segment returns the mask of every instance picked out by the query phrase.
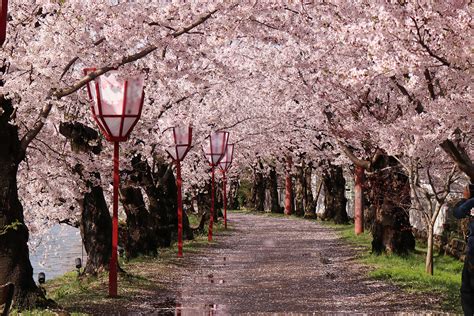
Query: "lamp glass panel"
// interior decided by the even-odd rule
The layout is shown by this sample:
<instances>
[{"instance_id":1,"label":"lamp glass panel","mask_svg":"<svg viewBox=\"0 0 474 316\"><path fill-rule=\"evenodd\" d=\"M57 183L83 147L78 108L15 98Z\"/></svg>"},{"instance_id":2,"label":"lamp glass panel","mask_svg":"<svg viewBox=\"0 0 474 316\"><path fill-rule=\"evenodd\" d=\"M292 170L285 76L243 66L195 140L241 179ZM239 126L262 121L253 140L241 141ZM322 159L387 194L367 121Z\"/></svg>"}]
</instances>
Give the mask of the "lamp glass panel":
<instances>
[{"instance_id":1,"label":"lamp glass panel","mask_svg":"<svg viewBox=\"0 0 474 316\"><path fill-rule=\"evenodd\" d=\"M226 148L226 151L224 156L219 163L220 168L224 170L227 170L232 162L233 158L234 144L228 144Z\"/></svg>"},{"instance_id":2,"label":"lamp glass panel","mask_svg":"<svg viewBox=\"0 0 474 316\"><path fill-rule=\"evenodd\" d=\"M117 72L111 72L111 73L103 75L99 77L100 95L101 99L102 115L122 115L123 108L124 90L124 80L119 79Z\"/></svg>"},{"instance_id":3,"label":"lamp glass panel","mask_svg":"<svg viewBox=\"0 0 474 316\"><path fill-rule=\"evenodd\" d=\"M188 148L187 146L176 146L176 150L178 155L179 160L183 160L185 155Z\"/></svg>"},{"instance_id":4,"label":"lamp glass panel","mask_svg":"<svg viewBox=\"0 0 474 316\"><path fill-rule=\"evenodd\" d=\"M121 136L125 136L129 134L133 125L138 119L138 117L125 117L124 120L122 134Z\"/></svg>"},{"instance_id":5,"label":"lamp glass panel","mask_svg":"<svg viewBox=\"0 0 474 316\"><path fill-rule=\"evenodd\" d=\"M190 128L186 126L187 127L183 127L181 126L179 127L175 127L174 130L175 135L176 139L175 138L176 145L189 145Z\"/></svg>"},{"instance_id":6,"label":"lamp glass panel","mask_svg":"<svg viewBox=\"0 0 474 316\"><path fill-rule=\"evenodd\" d=\"M127 98L125 111L124 115L139 115L140 111L140 107L142 106L142 97L143 93L144 81L143 77L136 77L138 78L129 79L127 87Z\"/></svg>"},{"instance_id":7,"label":"lamp glass panel","mask_svg":"<svg viewBox=\"0 0 474 316\"><path fill-rule=\"evenodd\" d=\"M166 150L170 156L171 156L173 160L177 160L178 157L177 156L176 147L174 146L169 146Z\"/></svg>"},{"instance_id":8,"label":"lamp glass panel","mask_svg":"<svg viewBox=\"0 0 474 316\"><path fill-rule=\"evenodd\" d=\"M212 145L211 151L212 153L217 155L221 155L224 153L224 149L226 137L226 134L223 132L214 132L216 133L212 133L210 137L211 141L211 147Z\"/></svg>"},{"instance_id":9,"label":"lamp glass panel","mask_svg":"<svg viewBox=\"0 0 474 316\"><path fill-rule=\"evenodd\" d=\"M120 117L103 117L104 120L111 134L111 136L118 137L120 137L120 126L122 118Z\"/></svg>"}]
</instances>

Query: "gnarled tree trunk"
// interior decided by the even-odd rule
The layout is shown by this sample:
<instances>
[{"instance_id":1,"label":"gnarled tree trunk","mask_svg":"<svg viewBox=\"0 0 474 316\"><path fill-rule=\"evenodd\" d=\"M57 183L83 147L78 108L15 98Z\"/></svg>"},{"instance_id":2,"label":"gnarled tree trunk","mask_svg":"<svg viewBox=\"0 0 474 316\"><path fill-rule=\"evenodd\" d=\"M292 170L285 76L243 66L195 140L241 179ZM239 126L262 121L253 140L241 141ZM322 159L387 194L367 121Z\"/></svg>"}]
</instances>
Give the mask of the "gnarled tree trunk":
<instances>
[{"instance_id":1,"label":"gnarled tree trunk","mask_svg":"<svg viewBox=\"0 0 474 316\"><path fill-rule=\"evenodd\" d=\"M263 168L262 162L258 162L259 168L254 168L254 178L252 190L252 199L253 209L258 212L264 212L265 210L264 205L265 207L265 187L266 189L264 174L260 171L264 169Z\"/></svg>"},{"instance_id":2,"label":"gnarled tree trunk","mask_svg":"<svg viewBox=\"0 0 474 316\"><path fill-rule=\"evenodd\" d=\"M112 234L112 221L105 199L103 190L101 186L94 186L89 183L90 191L85 194L81 204L81 209L80 228L83 244L87 254L87 262L85 268L85 273L95 275L101 272L109 269L110 258L111 254Z\"/></svg>"},{"instance_id":3,"label":"gnarled tree trunk","mask_svg":"<svg viewBox=\"0 0 474 316\"><path fill-rule=\"evenodd\" d=\"M228 209L232 209L235 210L240 209L239 201L238 198L239 182L237 179L233 179L228 182L229 184L228 204Z\"/></svg>"},{"instance_id":4,"label":"gnarled tree trunk","mask_svg":"<svg viewBox=\"0 0 474 316\"><path fill-rule=\"evenodd\" d=\"M305 180L304 171L305 165L303 160L302 165L297 165L296 168L296 174L295 195L295 215L299 216L303 216L305 211L304 209L305 203L304 199L305 193Z\"/></svg>"},{"instance_id":5,"label":"gnarled tree trunk","mask_svg":"<svg viewBox=\"0 0 474 316\"><path fill-rule=\"evenodd\" d=\"M271 166L270 169L268 181L268 189L270 193L270 197L271 205L270 209L272 213L283 213L283 209L279 206L278 191L277 173L274 166Z\"/></svg>"},{"instance_id":6,"label":"gnarled tree trunk","mask_svg":"<svg viewBox=\"0 0 474 316\"><path fill-rule=\"evenodd\" d=\"M325 171L323 177L324 190L325 194L324 198L325 204L325 210L321 217L324 220L333 220L337 224L344 224L348 223L348 218L346 210L346 206L347 200L345 196L345 180L343 176L343 171L341 166L337 166L329 165Z\"/></svg>"},{"instance_id":7,"label":"gnarled tree trunk","mask_svg":"<svg viewBox=\"0 0 474 316\"><path fill-rule=\"evenodd\" d=\"M305 204L305 208L304 217L306 218L315 219L316 217L316 203L313 196L312 187L312 164L308 163L305 168L304 170L305 182L305 198L304 196Z\"/></svg>"},{"instance_id":8,"label":"gnarled tree trunk","mask_svg":"<svg viewBox=\"0 0 474 316\"><path fill-rule=\"evenodd\" d=\"M376 253L387 252L401 254L405 254L415 249L415 239L412 232L409 217L408 210L411 204L410 195L409 179L395 158L385 155L380 157L373 167L374 172L367 176L367 184L368 188L367 197L367 201L372 211L368 213L373 215L371 231L373 236L372 247L372 251Z\"/></svg>"},{"instance_id":9,"label":"gnarled tree trunk","mask_svg":"<svg viewBox=\"0 0 474 316\"><path fill-rule=\"evenodd\" d=\"M96 275L101 272L109 269L109 264L111 255L112 221L104 195L103 189L100 185L95 185L84 177L85 171L83 165L77 164L73 169L85 182L90 191L85 193L80 203L81 209L81 215L79 223L83 244L88 257L85 269L86 274ZM62 122L59 127L59 131L70 142L72 152L80 152L91 153L96 155L100 154L102 147L99 134L93 129L79 122ZM90 177L100 178L99 172L91 172Z\"/></svg>"},{"instance_id":10,"label":"gnarled tree trunk","mask_svg":"<svg viewBox=\"0 0 474 316\"><path fill-rule=\"evenodd\" d=\"M28 230L24 222L23 209L18 197L17 180L17 175L19 164L24 157L20 144L17 127L9 123L9 118L13 111L11 103L0 95L0 107L3 111L0 115L0 285L11 281L15 286L14 301L15 306L19 308L27 308L35 306L43 306L47 303L43 295L36 285L33 279L33 270L29 258L29 251L27 243L29 236Z\"/></svg>"},{"instance_id":11,"label":"gnarled tree trunk","mask_svg":"<svg viewBox=\"0 0 474 316\"><path fill-rule=\"evenodd\" d=\"M124 242L125 254L127 258L134 258L143 255L153 256L157 255L158 241L155 237L155 233L154 229L155 225L153 218L146 208L142 192L139 188L128 186L121 184L120 191L120 199L127 216L126 223L126 235Z\"/></svg>"}]
</instances>

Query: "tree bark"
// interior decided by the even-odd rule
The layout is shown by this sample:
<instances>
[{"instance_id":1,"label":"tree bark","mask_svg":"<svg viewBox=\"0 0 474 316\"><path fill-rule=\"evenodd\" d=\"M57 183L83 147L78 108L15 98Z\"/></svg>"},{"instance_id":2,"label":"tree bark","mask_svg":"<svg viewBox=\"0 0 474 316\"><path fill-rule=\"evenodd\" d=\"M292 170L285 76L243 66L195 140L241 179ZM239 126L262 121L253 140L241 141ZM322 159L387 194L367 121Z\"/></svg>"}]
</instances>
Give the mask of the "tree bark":
<instances>
[{"instance_id":1,"label":"tree bark","mask_svg":"<svg viewBox=\"0 0 474 316\"><path fill-rule=\"evenodd\" d=\"M112 222L102 187L93 185L91 181L84 179L84 167L78 163L74 168L74 172L78 173L85 182L90 191L84 194L83 198L80 202L81 208L80 226L81 235L84 247L88 256L87 262L84 270L86 274L96 275L103 271L109 270L109 264L112 248L111 249L112 237ZM100 154L102 147L99 135L95 130L79 122L61 122L59 128L59 132L69 141L72 151L79 152L92 153L96 155ZM96 172L91 172L89 176L100 178L100 174Z\"/></svg>"},{"instance_id":2,"label":"tree bark","mask_svg":"<svg viewBox=\"0 0 474 316\"><path fill-rule=\"evenodd\" d=\"M413 250L415 246L415 239L412 232L407 209L408 210L411 204L410 198L409 179L398 162L394 157L388 156L381 150L377 149L370 160L362 160L357 158L347 146L339 142L343 151L354 164L370 172L365 182L367 186L366 197L367 207L364 216L366 227L370 228L373 237L372 246L373 253L391 252L399 254L405 254Z\"/></svg>"},{"instance_id":3,"label":"tree bark","mask_svg":"<svg viewBox=\"0 0 474 316\"><path fill-rule=\"evenodd\" d=\"M231 179L229 182L228 208L231 209L235 210L240 209L240 207L238 197L239 185L239 181L236 179Z\"/></svg>"},{"instance_id":4,"label":"tree bark","mask_svg":"<svg viewBox=\"0 0 474 316\"><path fill-rule=\"evenodd\" d=\"M337 224L348 224L348 218L346 210L346 206L347 200L345 196L345 180L343 176L343 170L341 166L337 166L329 165L323 175L324 190L325 194L324 198L325 206L325 210L321 217L324 220L333 220Z\"/></svg>"},{"instance_id":5,"label":"tree bark","mask_svg":"<svg viewBox=\"0 0 474 316\"><path fill-rule=\"evenodd\" d=\"M266 188L264 176L262 172L263 168L262 162L258 161L258 168L254 168L254 180L252 190L252 199L253 209L258 212L265 212L265 188Z\"/></svg>"},{"instance_id":6,"label":"tree bark","mask_svg":"<svg viewBox=\"0 0 474 316\"><path fill-rule=\"evenodd\" d=\"M109 270L109 265L111 253L112 237L112 220L105 199L103 190L101 186L93 186L91 183L87 183L91 191L85 194L81 204L81 209L80 228L82 240L88 257L85 269L86 274L96 275L101 272Z\"/></svg>"},{"instance_id":7,"label":"tree bark","mask_svg":"<svg viewBox=\"0 0 474 316\"><path fill-rule=\"evenodd\" d=\"M296 173L295 194L295 207L294 211L295 215L299 216L303 216L305 211L304 206L305 206L304 195L305 188L305 184L304 167L305 169L304 161L302 161L302 165L297 165L296 168Z\"/></svg>"},{"instance_id":8,"label":"tree bark","mask_svg":"<svg viewBox=\"0 0 474 316\"><path fill-rule=\"evenodd\" d=\"M304 218L315 219L316 217L316 204L313 196L312 187L312 164L310 163L309 162L304 170L305 180L305 198L304 196L305 204Z\"/></svg>"},{"instance_id":9,"label":"tree bark","mask_svg":"<svg viewBox=\"0 0 474 316\"><path fill-rule=\"evenodd\" d=\"M124 243L125 254L128 259L135 258L141 255L156 256L158 247L158 241L155 237L155 224L153 218L146 208L142 192L139 188L128 186L121 184L120 191L120 199L127 216L126 223L126 231Z\"/></svg>"},{"instance_id":10,"label":"tree bark","mask_svg":"<svg viewBox=\"0 0 474 316\"><path fill-rule=\"evenodd\" d=\"M268 183L268 189L270 193L271 207L270 209L272 213L283 213L283 209L281 208L279 204L278 193L278 182L277 173L275 167L276 166L271 166L270 169Z\"/></svg>"},{"instance_id":11,"label":"tree bark","mask_svg":"<svg viewBox=\"0 0 474 316\"><path fill-rule=\"evenodd\" d=\"M139 154L132 159L132 166L135 173L132 177L132 180L137 182L144 190L149 200L148 209L153 219L156 238L160 247L169 247L177 231L177 191L175 179L169 166L162 157L156 160L156 172L152 174L152 171L146 160L143 159Z\"/></svg>"},{"instance_id":12,"label":"tree bark","mask_svg":"<svg viewBox=\"0 0 474 316\"><path fill-rule=\"evenodd\" d=\"M427 243L427 253L425 265L425 270L427 274L433 275L434 269L433 257L434 239L434 229L433 225L428 225L427 230L428 238Z\"/></svg>"},{"instance_id":13,"label":"tree bark","mask_svg":"<svg viewBox=\"0 0 474 316\"><path fill-rule=\"evenodd\" d=\"M400 254L405 254L414 250L415 244L415 239L412 232L407 209L408 210L411 204L410 195L409 179L395 158L389 156L383 155L373 167L375 171L367 176L367 201L373 214L372 223L372 233L373 237L372 246L372 252L377 253L386 252Z\"/></svg>"},{"instance_id":14,"label":"tree bark","mask_svg":"<svg viewBox=\"0 0 474 316\"><path fill-rule=\"evenodd\" d=\"M474 165L471 159L465 149L460 146L455 144L450 140L445 140L440 146L451 158L456 164L459 168L462 171L470 178L470 182L474 184Z\"/></svg>"},{"instance_id":15,"label":"tree bark","mask_svg":"<svg viewBox=\"0 0 474 316\"><path fill-rule=\"evenodd\" d=\"M0 94L0 108L3 112L0 116L0 232L0 285L9 282L13 283L15 287L14 300L14 306L21 309L46 306L47 302L44 296L35 283L33 279L33 270L29 258L29 249L27 244L29 236L29 233L24 221L23 208L18 198L17 175L19 164L24 158L20 145L17 127L9 123L10 116L13 112L13 108L10 101L6 100Z\"/></svg>"}]
</instances>

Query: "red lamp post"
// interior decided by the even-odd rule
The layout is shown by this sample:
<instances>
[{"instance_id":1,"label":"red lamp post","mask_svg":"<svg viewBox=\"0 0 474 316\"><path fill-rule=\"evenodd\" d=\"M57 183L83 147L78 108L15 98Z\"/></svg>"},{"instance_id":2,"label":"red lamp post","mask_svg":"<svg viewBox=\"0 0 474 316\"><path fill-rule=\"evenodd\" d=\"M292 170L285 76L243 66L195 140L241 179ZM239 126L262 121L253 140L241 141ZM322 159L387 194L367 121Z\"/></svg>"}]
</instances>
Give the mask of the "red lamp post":
<instances>
[{"instance_id":1,"label":"red lamp post","mask_svg":"<svg viewBox=\"0 0 474 316\"><path fill-rule=\"evenodd\" d=\"M226 184L226 172L229 170L232 163L234 150L234 144L228 144L223 158L222 159L219 163L219 167L221 172L223 176L223 184L224 206L224 226L226 230L227 228L227 205Z\"/></svg>"},{"instance_id":2,"label":"red lamp post","mask_svg":"<svg viewBox=\"0 0 474 316\"><path fill-rule=\"evenodd\" d=\"M117 297L117 274L118 218L118 200L119 176L119 142L126 141L141 115L144 98L144 82L143 78L124 79L118 77L117 73L110 72L97 78L92 82L88 83L87 90L90 98L93 102L91 106L93 117L106 139L114 143L114 156L113 161L114 169L113 178L114 182L113 195L112 240L112 250L109 269L109 296L113 297ZM85 75L86 74L95 70L94 68L89 68L84 70Z\"/></svg>"},{"instance_id":3,"label":"red lamp post","mask_svg":"<svg viewBox=\"0 0 474 316\"><path fill-rule=\"evenodd\" d=\"M8 0L1 0L0 5L0 46L3 45L4 42L6 38L7 17L8 7Z\"/></svg>"},{"instance_id":4,"label":"red lamp post","mask_svg":"<svg viewBox=\"0 0 474 316\"><path fill-rule=\"evenodd\" d=\"M208 138L207 137L207 142L204 146L204 151L207 158L211 167L212 179L211 202L210 216L210 220L208 234L208 241L212 241L212 230L213 228L214 214L215 178L215 168L219 163L224 156L228 141L229 133L224 131L212 132Z\"/></svg>"},{"instance_id":5,"label":"red lamp post","mask_svg":"<svg viewBox=\"0 0 474 316\"><path fill-rule=\"evenodd\" d=\"M166 130L164 132L172 131L172 136L174 141L174 145L169 147L166 151L176 164L176 168L177 176L176 180L177 186L177 196L178 208L177 212L178 218L178 257L183 257L182 246L183 246L182 239L182 189L181 166L181 162L189 151L191 147L192 137L192 127L173 127Z\"/></svg>"}]
</instances>

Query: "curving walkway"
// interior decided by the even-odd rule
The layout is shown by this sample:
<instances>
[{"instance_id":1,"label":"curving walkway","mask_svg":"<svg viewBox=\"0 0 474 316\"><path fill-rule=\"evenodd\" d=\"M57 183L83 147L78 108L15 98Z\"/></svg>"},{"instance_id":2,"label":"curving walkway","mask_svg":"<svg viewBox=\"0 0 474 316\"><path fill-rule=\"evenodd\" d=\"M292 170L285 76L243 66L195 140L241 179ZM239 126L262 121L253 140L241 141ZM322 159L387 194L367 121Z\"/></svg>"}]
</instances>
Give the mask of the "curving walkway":
<instances>
[{"instance_id":1,"label":"curving walkway","mask_svg":"<svg viewBox=\"0 0 474 316\"><path fill-rule=\"evenodd\" d=\"M231 230L215 236L219 243L203 249L199 253L185 255L190 268L182 278L181 284L177 289L178 314L185 315L207 314L220 315L250 313L332 313L336 312L381 314L382 313L411 313L418 314L422 311L428 311L437 305L436 299L424 296L419 297L405 293L395 286L379 281L370 280L365 275L364 267L354 262L356 251L342 242L332 230L314 221L230 213Z\"/></svg>"}]
</instances>

